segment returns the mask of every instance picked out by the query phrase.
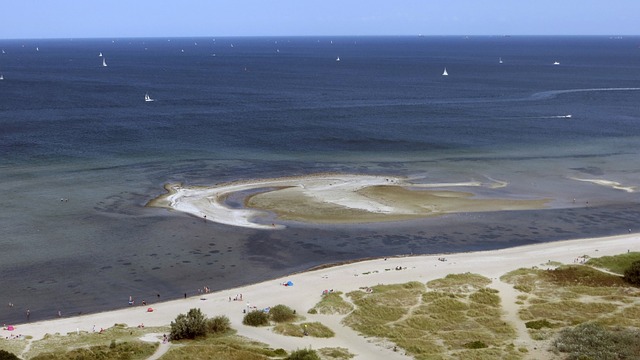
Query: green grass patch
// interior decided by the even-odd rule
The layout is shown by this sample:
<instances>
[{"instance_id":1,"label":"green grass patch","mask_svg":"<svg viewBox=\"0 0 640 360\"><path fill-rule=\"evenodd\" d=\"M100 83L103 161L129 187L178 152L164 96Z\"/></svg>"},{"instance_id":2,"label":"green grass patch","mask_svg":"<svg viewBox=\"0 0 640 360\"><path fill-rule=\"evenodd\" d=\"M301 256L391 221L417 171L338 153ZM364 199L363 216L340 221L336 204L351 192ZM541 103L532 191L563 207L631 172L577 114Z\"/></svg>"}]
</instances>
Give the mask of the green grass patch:
<instances>
[{"instance_id":1,"label":"green grass patch","mask_svg":"<svg viewBox=\"0 0 640 360\"><path fill-rule=\"evenodd\" d=\"M289 323L280 323L275 325L273 329L274 332L287 336L299 337L308 336L320 338L329 338L335 336L335 333L329 328L322 324L318 322L308 322L306 323L297 324Z\"/></svg>"},{"instance_id":2,"label":"green grass patch","mask_svg":"<svg viewBox=\"0 0 640 360\"><path fill-rule=\"evenodd\" d=\"M350 353L347 348L336 347L332 348L323 348L316 350L324 359L331 360L347 360L352 358L356 355Z\"/></svg>"},{"instance_id":3,"label":"green grass patch","mask_svg":"<svg viewBox=\"0 0 640 360\"><path fill-rule=\"evenodd\" d=\"M605 256L597 258L592 258L587 261L586 264L594 267L601 268L605 269L611 272L618 274L623 275L625 270L631 266L634 261L640 261L640 252L631 252L627 253L613 256Z\"/></svg>"},{"instance_id":4,"label":"green grass patch","mask_svg":"<svg viewBox=\"0 0 640 360\"><path fill-rule=\"evenodd\" d=\"M526 328L530 329L534 329L538 330L544 328L552 328L553 326L548 320L544 319L541 320L531 321L525 323Z\"/></svg>"},{"instance_id":5,"label":"green grass patch","mask_svg":"<svg viewBox=\"0 0 640 360\"><path fill-rule=\"evenodd\" d=\"M322 295L321 299L313 308L308 311L308 313L313 314L317 313L324 314L335 314L346 315L354 309L353 305L342 298L342 292L331 292Z\"/></svg>"}]
</instances>

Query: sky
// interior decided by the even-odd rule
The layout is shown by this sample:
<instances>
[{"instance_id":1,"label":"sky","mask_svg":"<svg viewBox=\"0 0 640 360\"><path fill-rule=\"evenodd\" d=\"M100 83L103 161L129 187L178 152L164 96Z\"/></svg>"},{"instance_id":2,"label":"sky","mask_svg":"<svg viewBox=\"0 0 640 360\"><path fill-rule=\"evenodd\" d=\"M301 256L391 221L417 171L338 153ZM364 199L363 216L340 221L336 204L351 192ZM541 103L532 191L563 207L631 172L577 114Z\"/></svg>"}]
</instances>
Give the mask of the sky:
<instances>
[{"instance_id":1,"label":"sky","mask_svg":"<svg viewBox=\"0 0 640 360\"><path fill-rule=\"evenodd\" d=\"M315 0L102 0L0 0L0 39L85 38L144 37L249 36L293 36L388 35L640 35L640 0Z\"/></svg>"}]
</instances>

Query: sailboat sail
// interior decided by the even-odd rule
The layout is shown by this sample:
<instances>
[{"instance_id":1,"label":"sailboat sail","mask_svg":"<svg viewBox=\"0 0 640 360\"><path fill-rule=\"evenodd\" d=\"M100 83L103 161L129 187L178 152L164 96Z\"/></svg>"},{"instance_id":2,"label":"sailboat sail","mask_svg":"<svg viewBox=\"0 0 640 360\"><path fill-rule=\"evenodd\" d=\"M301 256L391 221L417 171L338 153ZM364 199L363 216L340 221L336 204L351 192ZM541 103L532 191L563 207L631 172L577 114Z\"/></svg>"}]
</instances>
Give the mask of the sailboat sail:
<instances>
[{"instance_id":1,"label":"sailboat sail","mask_svg":"<svg viewBox=\"0 0 640 360\"><path fill-rule=\"evenodd\" d=\"M102 61L102 65L103 67L107 67L106 59L103 57Z\"/></svg>"},{"instance_id":2,"label":"sailboat sail","mask_svg":"<svg viewBox=\"0 0 640 360\"><path fill-rule=\"evenodd\" d=\"M443 72L442 75L444 76L448 76L448 73L446 67L445 67Z\"/></svg>"}]
</instances>

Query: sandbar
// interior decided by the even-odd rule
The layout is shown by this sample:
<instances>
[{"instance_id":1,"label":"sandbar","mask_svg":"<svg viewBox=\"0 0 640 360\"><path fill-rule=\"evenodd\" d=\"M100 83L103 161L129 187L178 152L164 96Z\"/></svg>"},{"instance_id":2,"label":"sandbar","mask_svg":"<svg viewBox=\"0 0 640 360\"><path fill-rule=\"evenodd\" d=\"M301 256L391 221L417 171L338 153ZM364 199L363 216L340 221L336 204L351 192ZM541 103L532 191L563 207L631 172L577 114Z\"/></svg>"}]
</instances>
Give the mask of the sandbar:
<instances>
[{"instance_id":1,"label":"sandbar","mask_svg":"<svg viewBox=\"0 0 640 360\"><path fill-rule=\"evenodd\" d=\"M284 227L278 220L328 224L400 221L460 212L523 210L544 208L550 199L509 198L505 193L500 193L499 189L506 187L508 183L488 178L486 182L474 181L447 183L418 183L402 177L371 175L343 174L313 174L304 176L248 180L208 186L184 186L180 184L166 184L166 193L149 202L148 206L163 207L194 215L206 220L228 225L262 229L280 229ZM243 195L243 207L231 207L226 201L232 195ZM472 189L479 187L492 190L496 195L479 197Z\"/></svg>"}]
</instances>

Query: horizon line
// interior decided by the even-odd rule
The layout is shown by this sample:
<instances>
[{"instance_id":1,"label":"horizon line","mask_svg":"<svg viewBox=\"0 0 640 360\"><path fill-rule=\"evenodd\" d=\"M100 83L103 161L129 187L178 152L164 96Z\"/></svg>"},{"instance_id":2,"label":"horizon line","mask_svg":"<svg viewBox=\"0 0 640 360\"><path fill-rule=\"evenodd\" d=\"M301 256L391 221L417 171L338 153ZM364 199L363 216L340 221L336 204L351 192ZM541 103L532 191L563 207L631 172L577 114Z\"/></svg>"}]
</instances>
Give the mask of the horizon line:
<instances>
[{"instance_id":1,"label":"horizon line","mask_svg":"<svg viewBox=\"0 0 640 360\"><path fill-rule=\"evenodd\" d=\"M107 39L111 40L118 39L164 39L187 38L270 38L279 37L277 38L289 37L293 38L316 37L321 38L338 37L420 37L428 38L441 37L462 37L466 38L477 37L499 37L503 38L516 37L618 37L639 37L640 34L518 34L514 35L510 34L476 34L472 35L466 34L432 34L428 35L424 34L369 34L365 35L347 34L341 35L217 35L186 35L164 36L137 36L133 35L119 36L72 37L27 37L5 38L0 38L0 41L25 40L94 40Z\"/></svg>"}]
</instances>

